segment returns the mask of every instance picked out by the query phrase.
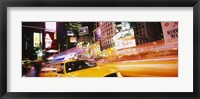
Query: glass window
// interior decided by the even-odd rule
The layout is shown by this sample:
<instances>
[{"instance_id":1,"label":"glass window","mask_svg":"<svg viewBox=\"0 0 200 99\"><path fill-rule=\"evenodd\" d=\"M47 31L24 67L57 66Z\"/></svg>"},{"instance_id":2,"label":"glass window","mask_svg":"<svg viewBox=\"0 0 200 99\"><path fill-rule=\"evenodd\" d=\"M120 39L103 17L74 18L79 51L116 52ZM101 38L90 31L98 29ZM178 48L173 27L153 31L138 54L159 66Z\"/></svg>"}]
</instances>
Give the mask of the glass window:
<instances>
[{"instance_id":1,"label":"glass window","mask_svg":"<svg viewBox=\"0 0 200 99\"><path fill-rule=\"evenodd\" d=\"M59 65L58 65L57 69L57 73L64 73L64 64L62 63Z\"/></svg>"},{"instance_id":2,"label":"glass window","mask_svg":"<svg viewBox=\"0 0 200 99\"><path fill-rule=\"evenodd\" d=\"M66 63L66 72L70 72L80 70L87 68L89 68L97 65L95 64L97 63L93 63L86 60L82 60L84 61L80 61L70 62Z\"/></svg>"}]
</instances>

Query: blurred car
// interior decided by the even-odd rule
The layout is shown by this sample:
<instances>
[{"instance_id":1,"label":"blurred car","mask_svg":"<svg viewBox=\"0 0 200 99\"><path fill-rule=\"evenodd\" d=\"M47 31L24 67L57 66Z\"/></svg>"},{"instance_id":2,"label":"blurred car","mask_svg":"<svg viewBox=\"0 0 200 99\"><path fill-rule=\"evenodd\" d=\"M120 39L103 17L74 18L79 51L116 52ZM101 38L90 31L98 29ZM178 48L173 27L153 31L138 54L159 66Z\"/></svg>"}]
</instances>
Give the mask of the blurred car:
<instances>
[{"instance_id":1,"label":"blurred car","mask_svg":"<svg viewBox=\"0 0 200 99\"><path fill-rule=\"evenodd\" d=\"M45 68L47 69L47 67L46 67L41 70L40 78L41 77L51 77L55 76L60 77L122 77L120 72L116 69L108 68L110 67L105 67L97 66L97 64L86 60L72 60L74 61L69 61L59 62L53 65L55 66L53 70L47 70L45 72ZM55 68L56 66L56 70L55 72ZM46 72L47 71L49 72Z\"/></svg>"},{"instance_id":2,"label":"blurred car","mask_svg":"<svg viewBox=\"0 0 200 99\"><path fill-rule=\"evenodd\" d=\"M56 77L57 75L57 71L56 73L57 67L56 69L56 64L52 64L50 65L46 65L40 70L39 77Z\"/></svg>"}]
</instances>

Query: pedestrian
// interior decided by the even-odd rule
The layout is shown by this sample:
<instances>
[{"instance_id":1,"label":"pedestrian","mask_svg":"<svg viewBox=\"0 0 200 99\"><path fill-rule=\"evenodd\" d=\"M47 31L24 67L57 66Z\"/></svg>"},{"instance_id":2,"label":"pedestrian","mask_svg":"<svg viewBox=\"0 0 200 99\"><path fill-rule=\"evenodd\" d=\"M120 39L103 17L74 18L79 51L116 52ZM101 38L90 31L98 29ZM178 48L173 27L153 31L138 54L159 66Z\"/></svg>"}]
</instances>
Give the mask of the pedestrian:
<instances>
[{"instance_id":1,"label":"pedestrian","mask_svg":"<svg viewBox=\"0 0 200 99\"><path fill-rule=\"evenodd\" d=\"M40 68L41 70L42 62L39 60L38 59L35 65L36 75L37 76L39 76Z\"/></svg>"},{"instance_id":2,"label":"pedestrian","mask_svg":"<svg viewBox=\"0 0 200 99\"><path fill-rule=\"evenodd\" d=\"M36 77L36 71L35 66L32 66L29 72L28 71L27 77Z\"/></svg>"}]
</instances>

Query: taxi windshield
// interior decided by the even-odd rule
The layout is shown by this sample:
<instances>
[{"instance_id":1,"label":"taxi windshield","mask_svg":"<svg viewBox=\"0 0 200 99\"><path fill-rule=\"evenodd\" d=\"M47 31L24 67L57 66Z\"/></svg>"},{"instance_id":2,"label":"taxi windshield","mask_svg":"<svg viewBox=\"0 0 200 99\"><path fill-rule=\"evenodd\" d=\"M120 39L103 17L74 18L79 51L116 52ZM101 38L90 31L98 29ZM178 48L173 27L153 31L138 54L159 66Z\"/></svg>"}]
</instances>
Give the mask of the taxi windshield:
<instances>
[{"instance_id":1,"label":"taxi windshield","mask_svg":"<svg viewBox=\"0 0 200 99\"><path fill-rule=\"evenodd\" d=\"M65 64L66 68L65 67L66 71L66 72L70 72L84 69L96 66L96 64L86 60L83 60L81 61L69 62Z\"/></svg>"}]
</instances>

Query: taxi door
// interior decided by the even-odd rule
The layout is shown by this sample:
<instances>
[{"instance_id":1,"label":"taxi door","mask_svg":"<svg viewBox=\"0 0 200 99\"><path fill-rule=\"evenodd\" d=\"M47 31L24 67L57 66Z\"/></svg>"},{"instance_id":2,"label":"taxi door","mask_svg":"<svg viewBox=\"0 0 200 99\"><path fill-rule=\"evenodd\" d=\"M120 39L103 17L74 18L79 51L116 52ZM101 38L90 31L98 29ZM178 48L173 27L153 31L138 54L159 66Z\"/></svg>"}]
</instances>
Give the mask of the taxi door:
<instances>
[{"instance_id":1,"label":"taxi door","mask_svg":"<svg viewBox=\"0 0 200 99\"><path fill-rule=\"evenodd\" d=\"M57 77L65 77L66 73L65 74L64 63L60 63L58 64L57 65Z\"/></svg>"}]
</instances>

